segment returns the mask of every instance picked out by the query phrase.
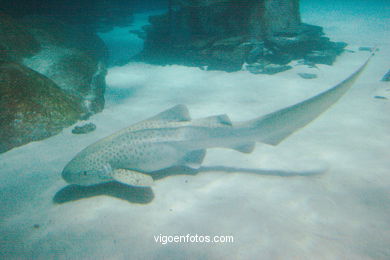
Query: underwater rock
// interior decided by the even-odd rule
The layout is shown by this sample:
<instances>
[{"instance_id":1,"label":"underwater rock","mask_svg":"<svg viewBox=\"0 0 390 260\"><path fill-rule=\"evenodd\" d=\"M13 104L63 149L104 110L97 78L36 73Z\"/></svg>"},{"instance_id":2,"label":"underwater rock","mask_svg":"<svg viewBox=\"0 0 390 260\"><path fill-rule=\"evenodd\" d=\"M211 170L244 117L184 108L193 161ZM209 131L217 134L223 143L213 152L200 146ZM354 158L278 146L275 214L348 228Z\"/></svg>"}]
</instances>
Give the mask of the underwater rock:
<instances>
[{"instance_id":1,"label":"underwater rock","mask_svg":"<svg viewBox=\"0 0 390 260\"><path fill-rule=\"evenodd\" d=\"M381 99L386 100L389 98L382 96L374 96L375 99Z\"/></svg>"},{"instance_id":2,"label":"underwater rock","mask_svg":"<svg viewBox=\"0 0 390 260\"><path fill-rule=\"evenodd\" d=\"M305 65L309 67L310 68L315 68L319 69L318 68L315 63L307 60L301 59L302 60L298 60L296 66Z\"/></svg>"},{"instance_id":3,"label":"underwater rock","mask_svg":"<svg viewBox=\"0 0 390 260\"><path fill-rule=\"evenodd\" d=\"M207 66L211 69L230 71L236 71L241 69L244 63L268 63L277 64L282 66L287 64L294 59L301 59L308 55L308 59L316 63L332 64L335 59L343 50L346 44L331 42L323 33L322 27L301 23L298 0L263 0L259 1L215 0L184 0L171 2L170 8L166 14L149 17L150 25L143 27L146 35L144 50L133 59L160 64L179 64L191 66ZM273 73L278 70L283 71L288 67L269 68L269 73Z\"/></svg>"},{"instance_id":4,"label":"underwater rock","mask_svg":"<svg viewBox=\"0 0 390 260\"><path fill-rule=\"evenodd\" d=\"M102 63L98 63L83 53L72 50L70 51L55 48L43 51L31 58L25 60L24 64L51 79L70 96L74 97L78 101L80 109L87 115L93 114L102 110L104 106L105 75L106 73L105 67ZM41 65L47 63L46 67Z\"/></svg>"},{"instance_id":5,"label":"underwater rock","mask_svg":"<svg viewBox=\"0 0 390 260\"><path fill-rule=\"evenodd\" d=\"M361 51L365 51L372 52L376 49L373 47L359 47L360 48L357 50Z\"/></svg>"},{"instance_id":6,"label":"underwater rock","mask_svg":"<svg viewBox=\"0 0 390 260\"><path fill-rule=\"evenodd\" d=\"M305 79L312 79L317 78L317 74L309 73L298 73L299 76Z\"/></svg>"},{"instance_id":7,"label":"underwater rock","mask_svg":"<svg viewBox=\"0 0 390 260\"><path fill-rule=\"evenodd\" d=\"M291 66L287 65L269 64L263 68L263 73L268 74L274 74L288 70L292 68Z\"/></svg>"},{"instance_id":8,"label":"underwater rock","mask_svg":"<svg viewBox=\"0 0 390 260\"><path fill-rule=\"evenodd\" d=\"M228 43L229 39L225 42L226 45L221 44L221 42L217 43L217 45L214 44L212 48L203 51L202 53L204 56L203 60L207 65L209 70L224 70L229 72L236 71L240 70L245 61L245 58L251 49L249 45L239 44L238 47L236 42L232 42Z\"/></svg>"},{"instance_id":9,"label":"underwater rock","mask_svg":"<svg viewBox=\"0 0 390 260\"><path fill-rule=\"evenodd\" d=\"M64 128L76 122L82 111L80 110L76 100L70 97L59 88L53 81L42 75L22 65L11 62L0 62L0 108L1 112L0 117L0 152L4 152L18 146L25 144L29 142L43 139L58 133Z\"/></svg>"},{"instance_id":10,"label":"underwater rock","mask_svg":"<svg viewBox=\"0 0 390 260\"><path fill-rule=\"evenodd\" d=\"M251 73L256 74L261 74L263 70L264 66L264 64L257 63L253 63L253 64L246 65L245 68L245 69Z\"/></svg>"},{"instance_id":11,"label":"underwater rock","mask_svg":"<svg viewBox=\"0 0 390 260\"><path fill-rule=\"evenodd\" d=\"M73 130L72 128L72 133L75 134L84 134L94 131L96 129L96 125L92 123L88 123L86 124L85 124L81 126L75 126Z\"/></svg>"},{"instance_id":12,"label":"underwater rock","mask_svg":"<svg viewBox=\"0 0 390 260\"><path fill-rule=\"evenodd\" d=\"M40 45L30 33L26 30L25 26L6 14L0 12L0 59L10 61L20 62L23 58L28 57L36 53L40 50Z\"/></svg>"},{"instance_id":13,"label":"underwater rock","mask_svg":"<svg viewBox=\"0 0 390 260\"><path fill-rule=\"evenodd\" d=\"M323 51L315 50L317 51L313 51L305 56L305 60L306 60L315 64L321 64L332 65L338 55L337 52L330 50L321 50Z\"/></svg>"},{"instance_id":14,"label":"underwater rock","mask_svg":"<svg viewBox=\"0 0 390 260\"><path fill-rule=\"evenodd\" d=\"M251 64L246 66L246 70L247 70L253 74L270 74L270 75L285 71L291 69L292 67L288 65L282 65L274 64L268 63L270 64L263 64L257 63L255 64Z\"/></svg>"},{"instance_id":15,"label":"underwater rock","mask_svg":"<svg viewBox=\"0 0 390 260\"><path fill-rule=\"evenodd\" d=\"M95 32L89 28L85 26L72 25L51 17L39 16L26 16L18 20L25 25L26 29L30 32L39 43L46 48L53 46L61 47L65 49L76 49L97 60L100 60L104 62L108 59L108 50L105 44Z\"/></svg>"},{"instance_id":16,"label":"underwater rock","mask_svg":"<svg viewBox=\"0 0 390 260\"><path fill-rule=\"evenodd\" d=\"M381 81L390 81L390 70L388 70L386 74L382 77Z\"/></svg>"},{"instance_id":17,"label":"underwater rock","mask_svg":"<svg viewBox=\"0 0 390 260\"><path fill-rule=\"evenodd\" d=\"M106 68L105 63L108 55L107 50L104 44L97 35L82 28L76 28L48 18L42 17L26 17L22 20L29 25L29 29L31 33L41 44L42 48L40 52L30 58L24 59L23 64L36 71L44 75L52 80L71 97L78 101L80 108L83 112L85 117L101 111L104 106L104 97Z\"/></svg>"},{"instance_id":18,"label":"underwater rock","mask_svg":"<svg viewBox=\"0 0 390 260\"><path fill-rule=\"evenodd\" d=\"M295 51L305 51L305 49L309 48L313 49L318 48L318 44L324 44L324 42L329 41L327 37L321 37L324 35L322 27L303 23L296 27L298 28L294 32L288 31L282 31L276 32L269 37L268 39L272 44L276 48L290 50L295 49Z\"/></svg>"},{"instance_id":19,"label":"underwater rock","mask_svg":"<svg viewBox=\"0 0 390 260\"><path fill-rule=\"evenodd\" d=\"M249 43L246 44L251 44L251 49L246 58L246 62L249 64L253 64L267 54L269 51L265 46L264 40L259 42L255 42Z\"/></svg>"}]
</instances>

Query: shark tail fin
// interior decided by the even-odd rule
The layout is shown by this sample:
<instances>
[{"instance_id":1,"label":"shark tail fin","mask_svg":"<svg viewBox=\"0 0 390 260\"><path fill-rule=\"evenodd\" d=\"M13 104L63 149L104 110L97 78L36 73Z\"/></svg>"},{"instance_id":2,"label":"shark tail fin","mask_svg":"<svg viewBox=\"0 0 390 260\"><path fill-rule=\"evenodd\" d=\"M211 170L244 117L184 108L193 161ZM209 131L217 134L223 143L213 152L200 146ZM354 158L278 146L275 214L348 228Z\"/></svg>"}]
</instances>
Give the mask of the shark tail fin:
<instances>
[{"instance_id":1,"label":"shark tail fin","mask_svg":"<svg viewBox=\"0 0 390 260\"><path fill-rule=\"evenodd\" d=\"M256 141L272 145L276 145L293 133L306 125L318 117L322 113L335 103L348 91L367 65L373 53L362 66L355 72L347 78L332 88L304 101L261 117L242 123L241 126L247 129L256 137Z\"/></svg>"}]
</instances>

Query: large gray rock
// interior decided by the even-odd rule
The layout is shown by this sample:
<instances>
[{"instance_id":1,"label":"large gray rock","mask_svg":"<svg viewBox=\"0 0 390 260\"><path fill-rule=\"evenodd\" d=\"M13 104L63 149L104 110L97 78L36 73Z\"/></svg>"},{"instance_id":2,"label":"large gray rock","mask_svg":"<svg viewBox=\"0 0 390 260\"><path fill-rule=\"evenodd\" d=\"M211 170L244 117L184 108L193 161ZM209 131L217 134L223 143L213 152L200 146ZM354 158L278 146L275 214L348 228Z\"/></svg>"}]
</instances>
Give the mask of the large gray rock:
<instances>
[{"instance_id":1,"label":"large gray rock","mask_svg":"<svg viewBox=\"0 0 390 260\"><path fill-rule=\"evenodd\" d=\"M100 111L104 108L104 99L105 83L107 50L103 42L92 32L87 31L83 28L75 27L50 19L41 17L28 17L23 19L24 22L29 24L29 31L41 45L41 51L34 56L24 59L23 64L53 80L56 84L68 94L78 101L80 108L83 112L85 117Z\"/></svg>"},{"instance_id":2,"label":"large gray rock","mask_svg":"<svg viewBox=\"0 0 390 260\"><path fill-rule=\"evenodd\" d=\"M81 112L76 100L70 97L59 88L53 81L38 73L22 65L11 62L0 62L0 69L0 153L32 141L40 140L58 133L65 127L71 125L77 121L80 116Z\"/></svg>"},{"instance_id":3,"label":"large gray rock","mask_svg":"<svg viewBox=\"0 0 390 260\"><path fill-rule=\"evenodd\" d=\"M105 77L106 73L105 64L107 53L104 43L92 32L79 27L73 27L51 19L36 17L25 18L17 21L6 15L0 15L0 153L29 142L43 139L59 132L65 127L75 123L78 119L85 118L103 109L104 103Z\"/></svg>"}]
</instances>

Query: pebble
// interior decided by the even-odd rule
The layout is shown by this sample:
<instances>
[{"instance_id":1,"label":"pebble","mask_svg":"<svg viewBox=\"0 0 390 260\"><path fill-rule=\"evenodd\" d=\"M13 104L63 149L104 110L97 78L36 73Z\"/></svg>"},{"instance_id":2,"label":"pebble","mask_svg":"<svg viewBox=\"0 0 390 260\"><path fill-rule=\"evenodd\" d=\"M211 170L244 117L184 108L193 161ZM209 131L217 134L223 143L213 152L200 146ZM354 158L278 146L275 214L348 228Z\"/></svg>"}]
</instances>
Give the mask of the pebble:
<instances>
[{"instance_id":1,"label":"pebble","mask_svg":"<svg viewBox=\"0 0 390 260\"><path fill-rule=\"evenodd\" d=\"M96 129L96 125L92 123L87 123L87 124L80 126L75 126L75 127L72 131L73 134L84 134L94 131Z\"/></svg>"},{"instance_id":2,"label":"pebble","mask_svg":"<svg viewBox=\"0 0 390 260\"><path fill-rule=\"evenodd\" d=\"M318 77L317 74L309 73L298 73L299 76L305 79L313 79Z\"/></svg>"},{"instance_id":3,"label":"pebble","mask_svg":"<svg viewBox=\"0 0 390 260\"><path fill-rule=\"evenodd\" d=\"M370 47L359 47L359 49L357 50L362 51L369 51L370 52L374 50L376 48Z\"/></svg>"}]
</instances>

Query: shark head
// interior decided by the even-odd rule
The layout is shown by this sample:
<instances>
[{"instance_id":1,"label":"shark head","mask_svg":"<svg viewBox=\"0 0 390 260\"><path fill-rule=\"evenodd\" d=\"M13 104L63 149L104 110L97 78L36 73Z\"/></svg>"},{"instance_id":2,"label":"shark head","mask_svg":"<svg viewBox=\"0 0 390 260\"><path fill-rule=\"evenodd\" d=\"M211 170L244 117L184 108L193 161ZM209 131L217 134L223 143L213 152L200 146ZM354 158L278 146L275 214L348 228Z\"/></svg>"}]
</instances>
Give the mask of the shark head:
<instances>
[{"instance_id":1,"label":"shark head","mask_svg":"<svg viewBox=\"0 0 390 260\"><path fill-rule=\"evenodd\" d=\"M112 177L110 175L110 169L109 165L105 165L101 163L95 161L88 157L81 156L77 156L68 163L65 167L62 172L62 176L65 181L71 184L74 184L86 186L107 182L112 180Z\"/></svg>"}]
</instances>

